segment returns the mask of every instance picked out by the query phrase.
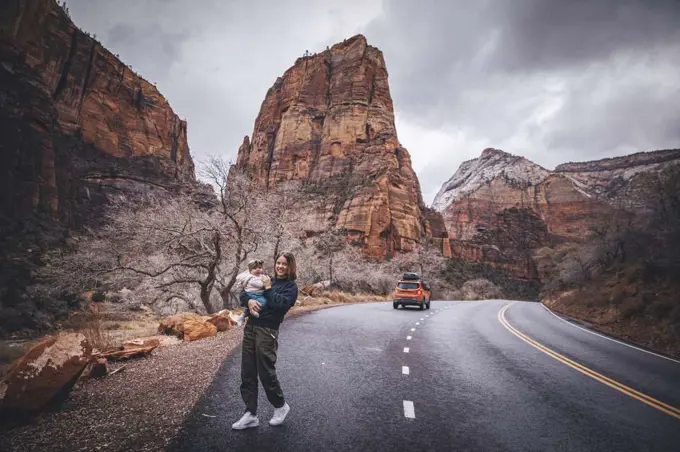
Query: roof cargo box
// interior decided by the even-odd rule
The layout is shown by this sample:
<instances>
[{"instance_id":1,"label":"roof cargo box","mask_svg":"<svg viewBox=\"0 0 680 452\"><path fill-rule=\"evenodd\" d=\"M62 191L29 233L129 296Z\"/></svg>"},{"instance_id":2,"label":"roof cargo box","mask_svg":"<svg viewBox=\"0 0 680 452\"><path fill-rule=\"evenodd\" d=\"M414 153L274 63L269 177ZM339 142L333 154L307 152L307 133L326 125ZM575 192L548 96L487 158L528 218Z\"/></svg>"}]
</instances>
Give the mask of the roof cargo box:
<instances>
[{"instance_id":1,"label":"roof cargo box","mask_svg":"<svg viewBox=\"0 0 680 452\"><path fill-rule=\"evenodd\" d=\"M421 279L419 275L417 273L409 272L405 272L403 275L403 280L417 280Z\"/></svg>"}]
</instances>

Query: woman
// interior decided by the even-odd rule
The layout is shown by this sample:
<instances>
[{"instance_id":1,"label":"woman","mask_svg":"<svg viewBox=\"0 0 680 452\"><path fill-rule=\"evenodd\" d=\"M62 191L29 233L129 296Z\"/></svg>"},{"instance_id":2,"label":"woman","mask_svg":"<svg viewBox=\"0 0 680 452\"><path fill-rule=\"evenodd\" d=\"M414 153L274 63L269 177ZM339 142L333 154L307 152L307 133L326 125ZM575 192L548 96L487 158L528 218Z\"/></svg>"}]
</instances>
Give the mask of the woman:
<instances>
[{"instance_id":1,"label":"woman","mask_svg":"<svg viewBox=\"0 0 680 452\"><path fill-rule=\"evenodd\" d=\"M290 409L284 398L276 373L275 365L277 357L279 326L287 312L297 300L298 288L296 284L296 263L293 254L286 252L280 254L275 261L275 276L273 280L264 279L265 285L264 295L267 301L266 305L262 307L244 293L239 296L242 306L247 305L251 312L257 312L260 317L250 317L244 329L242 348L241 379L241 394L247 410L242 418L231 426L239 430L260 425L257 415L258 389L258 375L269 401L275 408L273 416L269 422L270 425L281 425Z\"/></svg>"}]
</instances>

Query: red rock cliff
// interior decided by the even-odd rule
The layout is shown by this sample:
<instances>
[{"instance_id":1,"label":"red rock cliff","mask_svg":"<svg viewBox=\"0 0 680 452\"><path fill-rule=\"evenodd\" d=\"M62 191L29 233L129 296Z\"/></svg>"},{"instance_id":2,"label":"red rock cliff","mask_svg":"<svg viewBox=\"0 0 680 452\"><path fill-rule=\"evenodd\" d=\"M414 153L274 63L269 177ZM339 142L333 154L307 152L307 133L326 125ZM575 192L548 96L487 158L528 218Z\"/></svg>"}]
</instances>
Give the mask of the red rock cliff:
<instances>
[{"instance_id":1,"label":"red rock cliff","mask_svg":"<svg viewBox=\"0 0 680 452\"><path fill-rule=\"evenodd\" d=\"M69 223L79 223L77 216L86 214L88 207L104 200L107 193L128 190L168 189L194 180L194 168L187 143L187 126L173 111L155 87L134 73L99 43L77 28L55 0L18 0L2 3L0 10L0 140L2 158L0 206L5 213L44 211Z\"/></svg>"},{"instance_id":2,"label":"red rock cliff","mask_svg":"<svg viewBox=\"0 0 680 452\"><path fill-rule=\"evenodd\" d=\"M477 234L492 227L495 213L511 208L532 209L546 225L550 234L569 240L579 240L600 211L607 207L602 203L597 201L572 180L562 175L547 170L520 156L516 156L496 149L485 149L480 157L463 163L451 179L444 184L433 202L433 207L443 214L450 237L459 240L471 240Z\"/></svg>"},{"instance_id":3,"label":"red rock cliff","mask_svg":"<svg viewBox=\"0 0 680 452\"><path fill-rule=\"evenodd\" d=\"M443 215L451 240L452 256L469 261L484 262L505 270L517 278L533 280L538 278L536 267L531 256L534 249L550 244L552 240L581 240L607 205L593 199L569 178L549 171L520 156L490 148L484 150L479 157L463 163L451 179L444 184L435 198L433 205Z\"/></svg>"},{"instance_id":4,"label":"red rock cliff","mask_svg":"<svg viewBox=\"0 0 680 452\"><path fill-rule=\"evenodd\" d=\"M485 149L479 157L463 163L451 179L444 183L432 206L443 215L451 240L452 255L465 260L485 262L508 270L515 276L530 279L538 278L535 266L530 257L532 250L554 243L566 241L578 242L587 237L592 227L616 209L625 209L635 213L644 212L646 200L655 180L654 174L670 166L680 164L680 150L668 150L652 152L590 162L559 165L554 171L549 171L523 158L495 149Z\"/></svg>"},{"instance_id":5,"label":"red rock cliff","mask_svg":"<svg viewBox=\"0 0 680 452\"><path fill-rule=\"evenodd\" d=\"M427 225L419 182L412 168L409 152L400 145L397 137L385 63L381 51L368 45L364 36L357 35L318 54L302 57L276 81L267 94L255 123L252 139L246 137L238 152L237 167L246 169L252 173L259 186L266 189L288 181L299 182L306 197L298 228L313 232L336 226L347 228L350 240L363 246L371 256L383 257L395 251L409 250L427 235Z\"/></svg>"},{"instance_id":6,"label":"red rock cliff","mask_svg":"<svg viewBox=\"0 0 680 452\"><path fill-rule=\"evenodd\" d=\"M559 164L555 169L555 173L562 175L587 192L593 197L615 207L638 211L644 210L648 207L650 191L654 191L655 177L650 177L663 171L668 168L680 166L680 148L647 152L642 152L624 156L587 162Z\"/></svg>"}]
</instances>

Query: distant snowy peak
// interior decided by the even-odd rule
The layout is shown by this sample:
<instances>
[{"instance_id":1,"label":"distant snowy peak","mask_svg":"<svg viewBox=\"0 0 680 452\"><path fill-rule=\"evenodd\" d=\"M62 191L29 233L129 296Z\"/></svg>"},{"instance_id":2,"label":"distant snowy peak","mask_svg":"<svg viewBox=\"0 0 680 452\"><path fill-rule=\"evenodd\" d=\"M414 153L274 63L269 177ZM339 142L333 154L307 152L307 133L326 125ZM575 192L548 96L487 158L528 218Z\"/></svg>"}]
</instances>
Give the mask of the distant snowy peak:
<instances>
[{"instance_id":1,"label":"distant snowy peak","mask_svg":"<svg viewBox=\"0 0 680 452\"><path fill-rule=\"evenodd\" d=\"M432 207L436 210L442 212L453 202L478 189L501 175L509 185L515 185L519 187L524 187L537 184L545 180L552 173L523 157L514 155L494 148L486 148L478 158L463 162L456 172L442 187L435 197Z\"/></svg>"}]
</instances>

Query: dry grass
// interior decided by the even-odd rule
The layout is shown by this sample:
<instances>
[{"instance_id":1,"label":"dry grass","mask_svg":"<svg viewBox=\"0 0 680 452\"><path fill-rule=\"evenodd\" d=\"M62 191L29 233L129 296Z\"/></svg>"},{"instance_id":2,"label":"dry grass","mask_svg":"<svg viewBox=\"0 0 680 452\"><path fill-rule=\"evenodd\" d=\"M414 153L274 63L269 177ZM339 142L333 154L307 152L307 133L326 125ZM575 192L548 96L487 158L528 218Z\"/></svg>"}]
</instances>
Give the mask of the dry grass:
<instances>
[{"instance_id":1,"label":"dry grass","mask_svg":"<svg viewBox=\"0 0 680 452\"><path fill-rule=\"evenodd\" d=\"M71 315L66 325L66 329L83 333L92 347L99 350L104 350L112 348L117 345L110 330L106 328L106 320L103 308L95 303L89 303L84 310Z\"/></svg>"},{"instance_id":2,"label":"dry grass","mask_svg":"<svg viewBox=\"0 0 680 452\"><path fill-rule=\"evenodd\" d=\"M146 311L137 312L123 311L117 311L114 306L104 303L89 303L84 310L72 314L63 325L63 330L82 332L93 347L99 350L104 350L117 347L127 340L142 337L149 337L157 334L158 318L154 315Z\"/></svg>"},{"instance_id":3,"label":"dry grass","mask_svg":"<svg viewBox=\"0 0 680 452\"><path fill-rule=\"evenodd\" d=\"M314 296L305 297L298 300L300 306L330 305L339 304L349 304L365 302L385 301L389 299L390 296L361 293L356 294L334 290L316 292Z\"/></svg>"}]
</instances>

